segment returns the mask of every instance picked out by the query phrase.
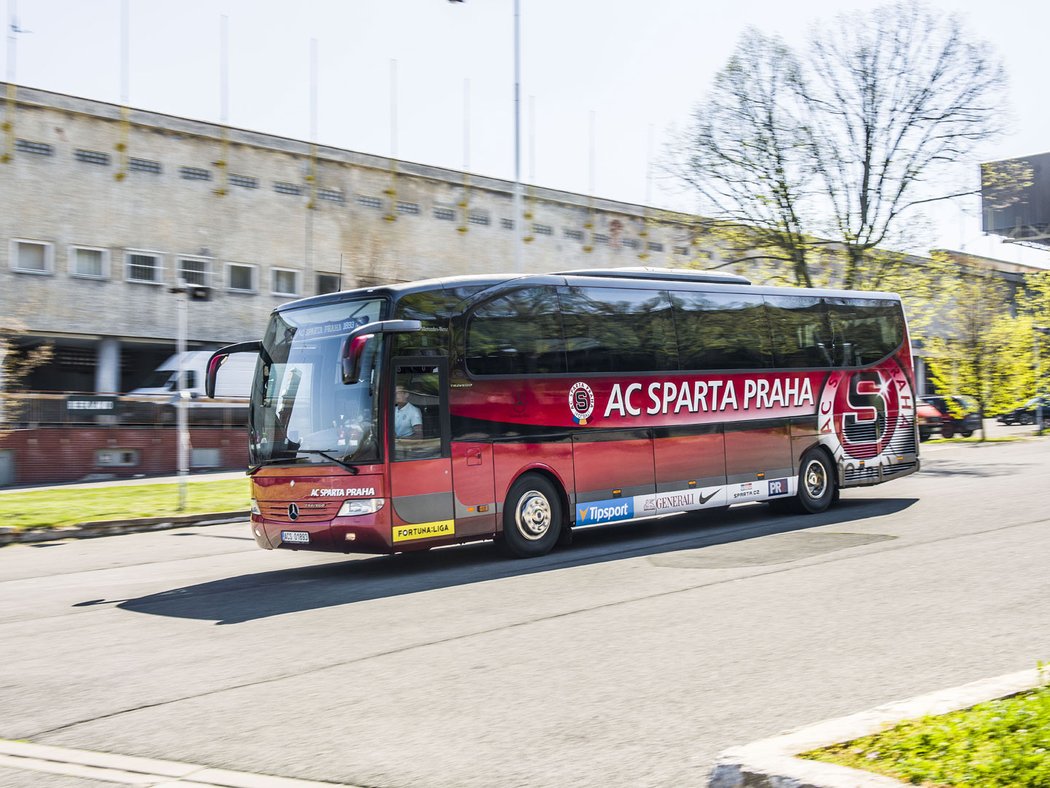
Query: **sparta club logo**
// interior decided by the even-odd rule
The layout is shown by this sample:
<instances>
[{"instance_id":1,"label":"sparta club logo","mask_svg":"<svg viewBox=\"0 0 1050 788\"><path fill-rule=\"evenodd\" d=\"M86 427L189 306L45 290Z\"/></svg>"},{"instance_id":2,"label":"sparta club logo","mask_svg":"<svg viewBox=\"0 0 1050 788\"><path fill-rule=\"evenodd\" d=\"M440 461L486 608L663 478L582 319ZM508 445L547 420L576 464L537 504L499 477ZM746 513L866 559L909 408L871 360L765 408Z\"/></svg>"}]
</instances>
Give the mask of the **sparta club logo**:
<instances>
[{"instance_id":1,"label":"sparta club logo","mask_svg":"<svg viewBox=\"0 0 1050 788\"><path fill-rule=\"evenodd\" d=\"M884 452L897 431L901 417L912 407L910 388L906 378L900 370L883 368L832 377L827 384L821 398L820 412L821 432L834 433L845 455L856 460L871 460Z\"/></svg>"},{"instance_id":2,"label":"sparta club logo","mask_svg":"<svg viewBox=\"0 0 1050 788\"><path fill-rule=\"evenodd\" d=\"M572 414L574 423L582 426L587 424L589 419L593 412L595 404L595 399L592 389L585 382L577 382L569 389L568 400L569 408Z\"/></svg>"}]
</instances>

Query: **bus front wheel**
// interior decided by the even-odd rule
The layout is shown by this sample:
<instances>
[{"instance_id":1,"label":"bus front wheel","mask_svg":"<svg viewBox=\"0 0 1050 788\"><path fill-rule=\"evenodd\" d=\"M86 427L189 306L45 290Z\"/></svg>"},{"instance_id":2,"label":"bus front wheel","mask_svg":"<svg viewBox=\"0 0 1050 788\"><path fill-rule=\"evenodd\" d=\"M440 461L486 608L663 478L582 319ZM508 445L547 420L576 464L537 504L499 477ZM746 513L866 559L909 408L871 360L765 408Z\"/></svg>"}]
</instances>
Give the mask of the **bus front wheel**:
<instances>
[{"instance_id":1,"label":"bus front wheel","mask_svg":"<svg viewBox=\"0 0 1050 788\"><path fill-rule=\"evenodd\" d=\"M503 511L503 523L502 546L507 553L515 557L523 558L540 556L549 552L557 543L563 527L563 514L560 496L551 480L536 474L527 474L516 481L509 491Z\"/></svg>"},{"instance_id":2,"label":"bus front wheel","mask_svg":"<svg viewBox=\"0 0 1050 788\"><path fill-rule=\"evenodd\" d=\"M803 455L799 473L797 503L801 513L819 513L824 511L832 504L836 497L836 484L833 466L827 454L819 449L810 449Z\"/></svg>"}]
</instances>

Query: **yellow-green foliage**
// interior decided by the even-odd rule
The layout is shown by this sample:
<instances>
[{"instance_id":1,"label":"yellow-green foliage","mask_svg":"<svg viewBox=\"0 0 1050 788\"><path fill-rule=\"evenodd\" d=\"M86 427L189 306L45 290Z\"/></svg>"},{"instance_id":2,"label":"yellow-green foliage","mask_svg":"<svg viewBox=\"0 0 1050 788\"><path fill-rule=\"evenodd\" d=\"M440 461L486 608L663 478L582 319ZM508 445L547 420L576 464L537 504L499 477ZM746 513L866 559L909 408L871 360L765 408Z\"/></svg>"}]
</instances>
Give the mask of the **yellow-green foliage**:
<instances>
[{"instance_id":1,"label":"yellow-green foliage","mask_svg":"<svg viewBox=\"0 0 1050 788\"><path fill-rule=\"evenodd\" d=\"M883 774L911 784L933 786L967 786L971 788L1005 788L1009 787L1050 788L1050 687L1044 686L1034 691L978 705L970 709L946 715L906 722L886 732L815 752L805 753L803 757Z\"/></svg>"}]
</instances>

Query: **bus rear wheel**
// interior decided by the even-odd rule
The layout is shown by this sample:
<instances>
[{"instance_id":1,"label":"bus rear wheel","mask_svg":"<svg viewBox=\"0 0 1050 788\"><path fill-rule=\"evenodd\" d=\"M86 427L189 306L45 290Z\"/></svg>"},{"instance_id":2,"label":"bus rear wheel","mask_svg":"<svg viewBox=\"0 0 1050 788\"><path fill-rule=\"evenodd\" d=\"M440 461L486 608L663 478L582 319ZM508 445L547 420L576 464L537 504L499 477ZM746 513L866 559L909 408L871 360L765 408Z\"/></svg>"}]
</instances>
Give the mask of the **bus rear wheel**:
<instances>
[{"instance_id":1,"label":"bus rear wheel","mask_svg":"<svg viewBox=\"0 0 1050 788\"><path fill-rule=\"evenodd\" d=\"M525 474L513 484L508 494L503 512L503 531L501 543L505 552L517 558L537 557L548 553L558 541L564 526L564 518L560 496L551 480L537 474Z\"/></svg>"},{"instance_id":2,"label":"bus rear wheel","mask_svg":"<svg viewBox=\"0 0 1050 788\"><path fill-rule=\"evenodd\" d=\"M797 504L801 513L819 513L827 510L837 497L836 483L832 464L828 456L823 450L813 448L809 450L803 455L799 470Z\"/></svg>"}]
</instances>

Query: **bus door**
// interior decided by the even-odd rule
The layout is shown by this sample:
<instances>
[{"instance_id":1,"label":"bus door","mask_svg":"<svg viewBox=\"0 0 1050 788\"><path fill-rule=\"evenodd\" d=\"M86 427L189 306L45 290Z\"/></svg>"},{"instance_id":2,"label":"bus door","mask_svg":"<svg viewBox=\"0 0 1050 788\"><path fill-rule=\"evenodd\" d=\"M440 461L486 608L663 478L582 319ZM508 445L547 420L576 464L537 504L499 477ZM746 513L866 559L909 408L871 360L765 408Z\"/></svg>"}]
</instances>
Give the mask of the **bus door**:
<instances>
[{"instance_id":1,"label":"bus door","mask_svg":"<svg viewBox=\"0 0 1050 788\"><path fill-rule=\"evenodd\" d=\"M392 359L392 379L387 430L390 464L390 496L392 503L393 547L406 549L437 539L446 540L455 536L448 400L447 359L440 357L401 357Z\"/></svg>"}]
</instances>

